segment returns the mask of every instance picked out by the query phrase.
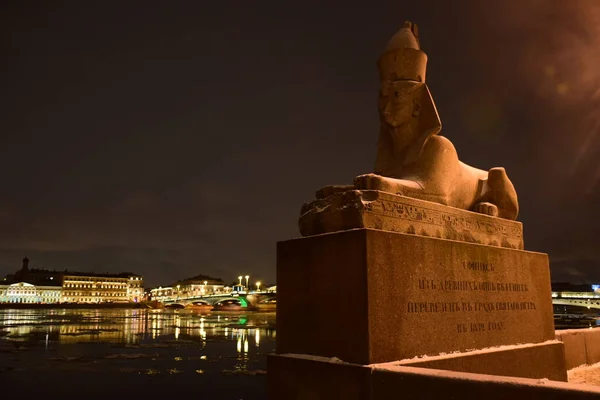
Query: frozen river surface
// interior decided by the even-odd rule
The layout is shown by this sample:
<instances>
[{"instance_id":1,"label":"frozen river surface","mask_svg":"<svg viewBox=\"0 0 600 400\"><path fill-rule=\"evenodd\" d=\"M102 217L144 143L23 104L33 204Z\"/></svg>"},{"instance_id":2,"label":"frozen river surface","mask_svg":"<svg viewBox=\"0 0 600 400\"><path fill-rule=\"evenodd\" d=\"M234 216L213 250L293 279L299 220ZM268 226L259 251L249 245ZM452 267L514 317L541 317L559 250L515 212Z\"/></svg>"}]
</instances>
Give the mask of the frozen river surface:
<instances>
[{"instance_id":1,"label":"frozen river surface","mask_svg":"<svg viewBox=\"0 0 600 400\"><path fill-rule=\"evenodd\" d=\"M42 398L37 396L66 399L77 398L95 399L124 398L175 398L179 395L193 395L195 399L266 399L266 354L275 351L275 313L239 312L211 312L207 314L186 310L60 309L50 310L6 309L0 311L0 387L3 393L18 396L10 398Z\"/></svg>"}]
</instances>

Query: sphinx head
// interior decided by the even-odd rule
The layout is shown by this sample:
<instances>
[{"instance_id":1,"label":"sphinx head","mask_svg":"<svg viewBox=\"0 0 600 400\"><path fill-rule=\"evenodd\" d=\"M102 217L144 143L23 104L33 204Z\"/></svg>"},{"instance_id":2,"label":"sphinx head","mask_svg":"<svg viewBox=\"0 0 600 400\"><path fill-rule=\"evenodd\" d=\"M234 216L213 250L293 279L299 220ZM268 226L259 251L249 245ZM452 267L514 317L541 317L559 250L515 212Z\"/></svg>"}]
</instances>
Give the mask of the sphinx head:
<instances>
[{"instance_id":1,"label":"sphinx head","mask_svg":"<svg viewBox=\"0 0 600 400\"><path fill-rule=\"evenodd\" d=\"M379 97L379 113L382 126L392 132L395 151L396 154L415 139L427 133L438 133L442 126L432 98L425 82L427 55L420 49L417 26L407 21L404 26L392 38L378 61L378 66L380 74L381 86Z\"/></svg>"},{"instance_id":2,"label":"sphinx head","mask_svg":"<svg viewBox=\"0 0 600 400\"><path fill-rule=\"evenodd\" d=\"M378 61L378 65L381 81L397 81L404 80L425 83L426 74L427 56L420 48L417 25L409 22L405 22L404 27L397 32L388 43Z\"/></svg>"},{"instance_id":3,"label":"sphinx head","mask_svg":"<svg viewBox=\"0 0 600 400\"><path fill-rule=\"evenodd\" d=\"M416 127L419 115L423 84L419 82L404 80L398 81L382 81L378 101L380 119L382 123L393 129L416 129Z\"/></svg>"}]
</instances>

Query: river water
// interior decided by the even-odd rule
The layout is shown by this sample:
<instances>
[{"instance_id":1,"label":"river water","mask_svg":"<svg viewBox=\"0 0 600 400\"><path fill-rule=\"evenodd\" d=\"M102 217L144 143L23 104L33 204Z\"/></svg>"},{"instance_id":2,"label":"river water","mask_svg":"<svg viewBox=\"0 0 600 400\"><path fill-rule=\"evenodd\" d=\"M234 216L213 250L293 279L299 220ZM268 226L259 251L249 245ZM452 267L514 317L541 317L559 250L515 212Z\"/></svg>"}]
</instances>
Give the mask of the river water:
<instances>
[{"instance_id":1,"label":"river water","mask_svg":"<svg viewBox=\"0 0 600 400\"><path fill-rule=\"evenodd\" d=\"M266 354L275 351L275 313L241 312L212 312L204 314L186 310L96 309L0 309L0 387L4 394L14 394L21 398L45 397L98 399L134 397L158 398L168 396L193 395L195 399L266 399Z\"/></svg>"}]
</instances>

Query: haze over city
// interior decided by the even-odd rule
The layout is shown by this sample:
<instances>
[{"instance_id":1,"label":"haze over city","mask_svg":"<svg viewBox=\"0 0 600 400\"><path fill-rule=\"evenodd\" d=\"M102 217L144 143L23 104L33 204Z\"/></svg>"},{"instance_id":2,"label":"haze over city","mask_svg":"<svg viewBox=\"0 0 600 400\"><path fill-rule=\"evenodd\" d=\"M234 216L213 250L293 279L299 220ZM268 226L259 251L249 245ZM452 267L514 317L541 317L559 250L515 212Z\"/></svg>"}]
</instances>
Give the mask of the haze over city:
<instances>
[{"instance_id":1,"label":"haze over city","mask_svg":"<svg viewBox=\"0 0 600 400\"><path fill-rule=\"evenodd\" d=\"M268 0L252 3L131 1L121 4L72 2L42 3L3 2L0 15L0 47L5 57L2 70L0 173L0 276L16 271L26 255L34 268L107 272L131 271L143 275L148 288L201 273L231 281L249 273L253 279L275 283L275 242L299 236L297 222L302 203L313 198L315 190L324 185L351 183L354 176L373 171L378 127L376 102L379 86L375 62L386 42L405 18L420 24L422 46L429 58L428 81L444 126L441 134L451 138L462 161L485 168L505 166L518 192L527 250L549 252L553 281L600 281L599 213L600 91L600 4L593 1L552 2L532 0L509 4L505 1L382 1L374 4L308 1L290 4Z\"/></svg>"}]
</instances>

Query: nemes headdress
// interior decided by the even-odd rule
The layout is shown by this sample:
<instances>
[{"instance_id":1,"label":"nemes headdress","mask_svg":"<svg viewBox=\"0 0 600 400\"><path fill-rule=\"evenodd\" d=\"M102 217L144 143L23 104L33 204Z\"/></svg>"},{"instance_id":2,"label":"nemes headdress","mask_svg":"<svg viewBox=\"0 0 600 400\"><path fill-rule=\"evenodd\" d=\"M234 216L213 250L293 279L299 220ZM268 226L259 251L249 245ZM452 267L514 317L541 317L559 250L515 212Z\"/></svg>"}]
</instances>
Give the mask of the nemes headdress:
<instances>
[{"instance_id":1,"label":"nemes headdress","mask_svg":"<svg viewBox=\"0 0 600 400\"><path fill-rule=\"evenodd\" d=\"M395 81L406 80L425 83L426 74L427 55L420 49L417 25L407 21L401 29L392 37L378 61L378 65L381 81Z\"/></svg>"}]
</instances>

